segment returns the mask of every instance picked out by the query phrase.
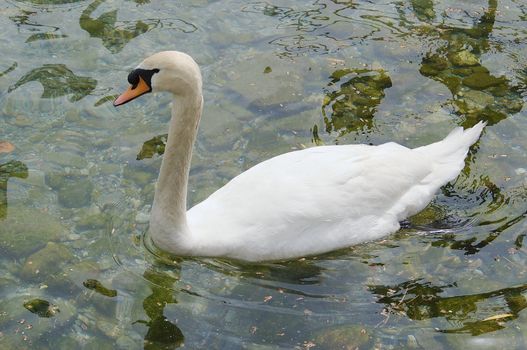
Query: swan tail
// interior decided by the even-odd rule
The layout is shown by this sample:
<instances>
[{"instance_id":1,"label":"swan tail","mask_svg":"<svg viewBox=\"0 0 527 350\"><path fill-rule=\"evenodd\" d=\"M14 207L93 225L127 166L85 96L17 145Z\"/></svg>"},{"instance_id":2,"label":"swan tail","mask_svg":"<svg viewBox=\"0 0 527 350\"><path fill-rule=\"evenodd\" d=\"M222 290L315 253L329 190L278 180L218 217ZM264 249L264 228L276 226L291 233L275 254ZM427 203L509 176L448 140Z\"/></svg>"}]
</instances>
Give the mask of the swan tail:
<instances>
[{"instance_id":1,"label":"swan tail","mask_svg":"<svg viewBox=\"0 0 527 350\"><path fill-rule=\"evenodd\" d=\"M465 163L465 158L471 145L477 141L487 123L480 122L473 127L464 131L461 127L455 129L441 141L421 147L412 150L431 160L432 166L428 175L426 176L400 199L390 212L399 221L422 210L430 201L433 197L435 192L442 186L456 178L464 167Z\"/></svg>"},{"instance_id":2,"label":"swan tail","mask_svg":"<svg viewBox=\"0 0 527 350\"><path fill-rule=\"evenodd\" d=\"M469 150L470 146L474 144L479 138L487 122L481 121L471 128L465 129L461 127L456 128L449 133L443 140L423 147L416 148L415 151L425 154L429 157L434 160L435 165L435 169L430 175L430 181L437 180L446 183L456 178L465 165L465 158Z\"/></svg>"}]
</instances>

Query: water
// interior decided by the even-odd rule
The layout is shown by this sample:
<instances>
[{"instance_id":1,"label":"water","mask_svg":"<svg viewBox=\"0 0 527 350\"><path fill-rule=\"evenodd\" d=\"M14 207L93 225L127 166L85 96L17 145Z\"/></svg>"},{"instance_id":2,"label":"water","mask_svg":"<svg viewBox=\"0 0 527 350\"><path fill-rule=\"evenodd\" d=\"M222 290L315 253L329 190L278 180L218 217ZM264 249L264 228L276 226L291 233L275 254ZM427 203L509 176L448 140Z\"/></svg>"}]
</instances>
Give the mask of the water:
<instances>
[{"instance_id":1,"label":"water","mask_svg":"<svg viewBox=\"0 0 527 350\"><path fill-rule=\"evenodd\" d=\"M262 349L412 348L416 349L493 348L522 349L527 344L526 191L527 6L521 1L312 1L280 1L258 2L200 0L187 3L148 1L3 0L0 4L2 59L0 63L0 138L16 148L0 154L0 340L2 349L116 349L171 349L175 348ZM432 203L398 232L382 240L315 257L275 263L250 264L218 259L183 259L153 254L144 235L169 116L169 96L148 96L117 110L109 102L126 87L127 72L153 52L172 48L190 53L202 66L206 104L191 169L189 204L197 203L238 173L267 158L289 150L326 144L398 142L411 147L438 140L456 125L470 126L483 119L490 123L479 143L472 148L459 179L443 188Z\"/></svg>"}]
</instances>

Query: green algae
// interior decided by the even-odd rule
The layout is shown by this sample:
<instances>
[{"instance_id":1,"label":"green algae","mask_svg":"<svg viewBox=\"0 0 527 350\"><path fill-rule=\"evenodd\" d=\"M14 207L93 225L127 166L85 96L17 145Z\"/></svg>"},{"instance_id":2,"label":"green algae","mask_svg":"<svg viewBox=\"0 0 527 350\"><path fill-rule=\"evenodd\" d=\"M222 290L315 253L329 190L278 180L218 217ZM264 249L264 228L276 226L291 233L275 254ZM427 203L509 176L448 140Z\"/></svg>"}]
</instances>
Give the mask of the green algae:
<instances>
[{"instance_id":1,"label":"green algae","mask_svg":"<svg viewBox=\"0 0 527 350\"><path fill-rule=\"evenodd\" d=\"M140 151L137 156L137 160L141 160L147 158L152 158L155 154L160 155L164 154L167 138L168 134L164 134L152 138L144 142Z\"/></svg>"},{"instance_id":2,"label":"green algae","mask_svg":"<svg viewBox=\"0 0 527 350\"><path fill-rule=\"evenodd\" d=\"M498 86L506 83L506 77L499 77L497 78L492 76L488 73L480 72L476 72L463 79L463 84L471 88L478 90L482 90L486 89L490 87Z\"/></svg>"},{"instance_id":3,"label":"green algae","mask_svg":"<svg viewBox=\"0 0 527 350\"><path fill-rule=\"evenodd\" d=\"M93 279L88 279L83 282L83 285L88 289L93 290L102 295L109 297L113 297L117 296L117 291L115 290L109 289L104 286L100 281Z\"/></svg>"},{"instance_id":4,"label":"green algae","mask_svg":"<svg viewBox=\"0 0 527 350\"><path fill-rule=\"evenodd\" d=\"M49 301L41 299L33 299L26 302L22 305L31 312L36 314L40 317L49 318L54 316L60 311L58 307L54 305L52 305Z\"/></svg>"}]
</instances>

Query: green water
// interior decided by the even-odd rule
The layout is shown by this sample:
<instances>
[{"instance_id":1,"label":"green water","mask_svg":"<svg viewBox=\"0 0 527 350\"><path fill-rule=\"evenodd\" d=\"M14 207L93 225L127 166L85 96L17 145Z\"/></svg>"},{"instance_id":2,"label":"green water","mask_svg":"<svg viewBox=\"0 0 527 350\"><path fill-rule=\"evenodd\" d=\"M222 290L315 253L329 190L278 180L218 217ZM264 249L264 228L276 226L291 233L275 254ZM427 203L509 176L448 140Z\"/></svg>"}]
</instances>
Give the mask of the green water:
<instances>
[{"instance_id":1,"label":"green water","mask_svg":"<svg viewBox=\"0 0 527 350\"><path fill-rule=\"evenodd\" d=\"M150 1L0 0L0 140L15 145L15 151L0 153L0 348L9 349L173 349L182 346L189 349L496 349L524 349L527 343L527 249L526 245L527 181L527 6L524 1L286 1ZM456 181L442 188L433 202L399 231L385 239L317 257L274 263L250 264L211 259L178 259L154 256L143 241L169 117L169 95L150 95L116 110L110 101L127 86L126 76L145 56L167 48L189 52L202 66L206 104L191 168L189 205L195 204L249 166L285 151L324 144L397 142L413 147L441 139L455 126L470 126L483 119L490 125L468 156L465 168Z\"/></svg>"}]
</instances>

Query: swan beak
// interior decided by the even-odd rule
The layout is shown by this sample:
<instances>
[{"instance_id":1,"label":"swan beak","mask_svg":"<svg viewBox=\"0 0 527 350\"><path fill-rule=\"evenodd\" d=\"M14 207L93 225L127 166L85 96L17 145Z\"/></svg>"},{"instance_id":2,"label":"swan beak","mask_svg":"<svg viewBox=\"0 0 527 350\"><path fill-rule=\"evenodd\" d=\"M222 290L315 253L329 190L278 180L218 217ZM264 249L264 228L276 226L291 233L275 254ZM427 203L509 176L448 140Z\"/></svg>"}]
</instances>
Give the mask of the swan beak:
<instances>
[{"instance_id":1,"label":"swan beak","mask_svg":"<svg viewBox=\"0 0 527 350\"><path fill-rule=\"evenodd\" d=\"M124 104L131 101L136 98L142 95L151 91L151 87L144 81L142 77L139 77L139 82L136 86L131 86L114 101L113 104L116 107Z\"/></svg>"}]
</instances>

